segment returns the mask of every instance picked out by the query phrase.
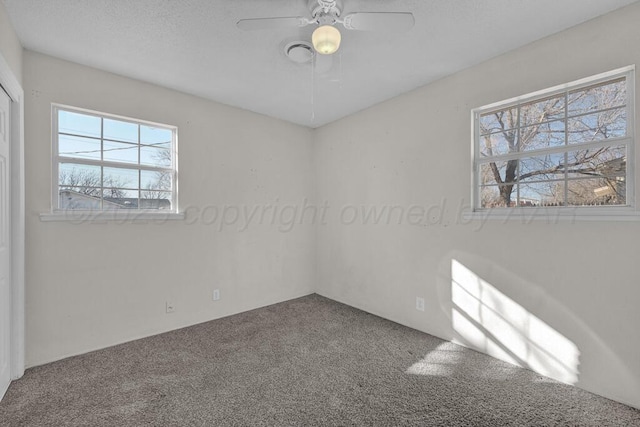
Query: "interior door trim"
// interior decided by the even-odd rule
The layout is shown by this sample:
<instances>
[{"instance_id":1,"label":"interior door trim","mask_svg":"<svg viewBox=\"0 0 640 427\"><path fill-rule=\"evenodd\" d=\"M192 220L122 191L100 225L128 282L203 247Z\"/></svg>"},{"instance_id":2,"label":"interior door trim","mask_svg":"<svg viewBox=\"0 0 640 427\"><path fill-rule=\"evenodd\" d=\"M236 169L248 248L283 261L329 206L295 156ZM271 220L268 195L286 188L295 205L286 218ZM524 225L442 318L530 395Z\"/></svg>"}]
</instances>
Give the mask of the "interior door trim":
<instances>
[{"instance_id":1,"label":"interior door trim","mask_svg":"<svg viewBox=\"0 0 640 427\"><path fill-rule=\"evenodd\" d=\"M25 193L24 160L24 92L22 87L1 52L0 55L0 83L11 99L11 131L10 142L11 181L10 185L11 191L11 295L10 375L12 380L18 379L24 374L25 360Z\"/></svg>"}]
</instances>

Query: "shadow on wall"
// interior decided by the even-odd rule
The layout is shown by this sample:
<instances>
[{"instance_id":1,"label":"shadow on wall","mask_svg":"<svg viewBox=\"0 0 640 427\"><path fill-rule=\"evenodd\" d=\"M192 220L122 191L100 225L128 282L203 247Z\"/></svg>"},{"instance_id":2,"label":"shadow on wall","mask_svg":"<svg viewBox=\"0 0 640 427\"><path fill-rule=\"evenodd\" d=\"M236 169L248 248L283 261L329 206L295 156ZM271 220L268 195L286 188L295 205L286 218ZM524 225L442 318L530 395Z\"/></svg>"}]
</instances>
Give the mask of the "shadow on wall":
<instances>
[{"instance_id":1,"label":"shadow on wall","mask_svg":"<svg viewBox=\"0 0 640 427\"><path fill-rule=\"evenodd\" d=\"M477 255L455 250L444 258L439 267L438 292L439 304L450 323L449 339L454 342L568 384L576 385L582 388L637 407L640 400L640 379L612 349L610 345L596 334L587 323L550 295L540 286L526 280L485 258Z\"/></svg>"}]
</instances>

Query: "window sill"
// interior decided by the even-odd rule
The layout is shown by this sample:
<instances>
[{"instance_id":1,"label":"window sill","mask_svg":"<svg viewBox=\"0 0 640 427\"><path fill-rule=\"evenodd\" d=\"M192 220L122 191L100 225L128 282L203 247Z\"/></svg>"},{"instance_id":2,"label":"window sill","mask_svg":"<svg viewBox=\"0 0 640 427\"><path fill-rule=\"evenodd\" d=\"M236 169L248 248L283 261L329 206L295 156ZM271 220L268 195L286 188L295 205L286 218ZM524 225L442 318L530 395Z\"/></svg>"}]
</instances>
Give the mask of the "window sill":
<instances>
[{"instance_id":1,"label":"window sill","mask_svg":"<svg viewBox=\"0 0 640 427\"><path fill-rule=\"evenodd\" d=\"M556 209L552 208L544 209L546 208L500 209L463 212L462 217L465 221L493 221L514 222L518 221L525 223L536 221L544 221L548 223L569 223L579 221L606 221L625 222L640 221L640 211L626 207L601 209L595 208Z\"/></svg>"},{"instance_id":2,"label":"window sill","mask_svg":"<svg viewBox=\"0 0 640 427\"><path fill-rule=\"evenodd\" d=\"M184 213L147 211L128 211L124 212L102 211L56 211L49 213L42 213L39 215L41 222L54 222L65 221L78 223L89 222L116 221L114 222L147 222L160 223L171 220L182 220L186 217Z\"/></svg>"}]
</instances>

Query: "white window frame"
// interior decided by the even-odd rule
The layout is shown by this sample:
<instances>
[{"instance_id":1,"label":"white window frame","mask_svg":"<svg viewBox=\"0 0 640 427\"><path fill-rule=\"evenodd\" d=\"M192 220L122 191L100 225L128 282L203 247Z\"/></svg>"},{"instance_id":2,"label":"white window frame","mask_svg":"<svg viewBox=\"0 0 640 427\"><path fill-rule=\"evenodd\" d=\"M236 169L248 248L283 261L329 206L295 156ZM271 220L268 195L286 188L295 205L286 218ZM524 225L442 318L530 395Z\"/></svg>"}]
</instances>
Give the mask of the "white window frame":
<instances>
[{"instance_id":1,"label":"white window frame","mask_svg":"<svg viewBox=\"0 0 640 427\"><path fill-rule=\"evenodd\" d=\"M39 218L43 221L51 221L70 220L74 221L123 219L128 220L163 219L184 219L184 214L180 213L178 203L178 153L177 146L178 142L177 127L169 125L87 109L61 104L52 103L52 164L50 212L41 214ZM65 111L98 117L102 119L112 119L125 122L171 130L172 134L171 153L172 165L166 168L112 161L59 157L58 134L58 111ZM172 173L171 209L162 210L152 209L133 209L111 210L95 209L91 210L69 209L60 209L59 204L59 165L69 161L79 164L95 166L100 166L153 171L163 171ZM102 135L100 139L102 144Z\"/></svg>"},{"instance_id":2,"label":"white window frame","mask_svg":"<svg viewBox=\"0 0 640 427\"><path fill-rule=\"evenodd\" d=\"M537 220L535 219L556 220L568 219L573 220L640 220L640 212L637 208L635 165L639 163L635 143L635 64L625 67L557 86L476 108L471 111L471 172L471 210L463 213L463 218L469 220L479 219L483 220L492 219L505 220L516 219ZM613 80L622 77L626 78L627 90L627 136L582 144L575 144L576 149L597 146L610 146L623 142L627 145L626 205L596 206L529 207L508 207L482 208L480 194L480 165L492 161L540 155L566 151L566 146L556 147L529 151L525 154L513 153L487 158L480 155L480 117L487 112L504 109L535 101Z\"/></svg>"}]
</instances>

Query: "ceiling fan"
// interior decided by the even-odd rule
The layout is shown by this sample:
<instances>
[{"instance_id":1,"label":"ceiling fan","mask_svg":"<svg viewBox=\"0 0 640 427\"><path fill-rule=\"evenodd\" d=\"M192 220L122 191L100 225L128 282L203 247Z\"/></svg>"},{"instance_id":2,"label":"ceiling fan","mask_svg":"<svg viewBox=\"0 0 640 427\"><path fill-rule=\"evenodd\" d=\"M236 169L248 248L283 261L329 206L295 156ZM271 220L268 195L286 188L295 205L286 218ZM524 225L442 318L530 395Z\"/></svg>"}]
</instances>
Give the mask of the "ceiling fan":
<instances>
[{"instance_id":1,"label":"ceiling fan","mask_svg":"<svg viewBox=\"0 0 640 427\"><path fill-rule=\"evenodd\" d=\"M280 17L241 19L237 23L238 28L244 30L263 30L293 27L303 27L311 25L318 25L312 35L312 43L315 50L318 54L329 55L334 53L340 48L341 35L335 24L340 24L347 30L370 31L403 31L412 28L416 22L411 12L355 12L342 16L342 0L309 0L308 6L312 17Z\"/></svg>"}]
</instances>

